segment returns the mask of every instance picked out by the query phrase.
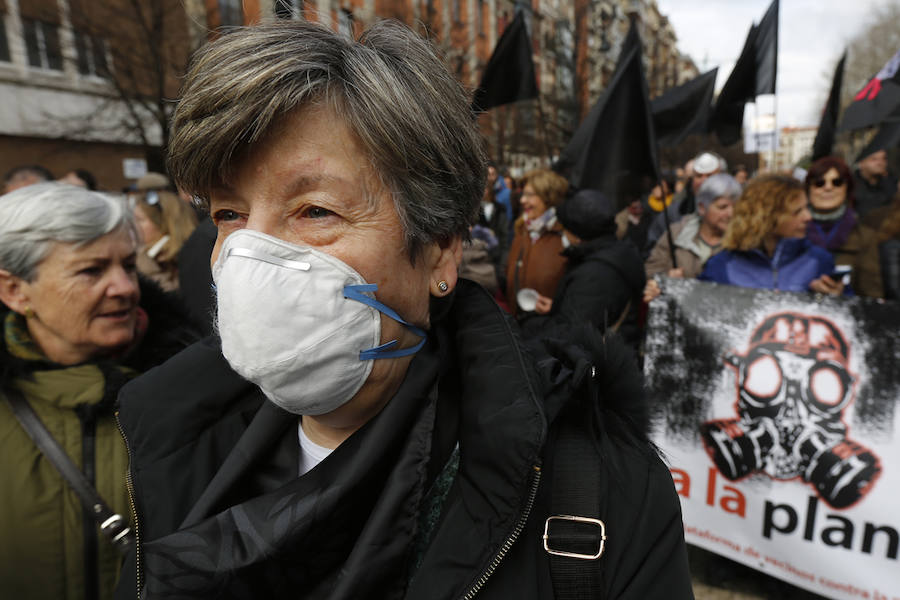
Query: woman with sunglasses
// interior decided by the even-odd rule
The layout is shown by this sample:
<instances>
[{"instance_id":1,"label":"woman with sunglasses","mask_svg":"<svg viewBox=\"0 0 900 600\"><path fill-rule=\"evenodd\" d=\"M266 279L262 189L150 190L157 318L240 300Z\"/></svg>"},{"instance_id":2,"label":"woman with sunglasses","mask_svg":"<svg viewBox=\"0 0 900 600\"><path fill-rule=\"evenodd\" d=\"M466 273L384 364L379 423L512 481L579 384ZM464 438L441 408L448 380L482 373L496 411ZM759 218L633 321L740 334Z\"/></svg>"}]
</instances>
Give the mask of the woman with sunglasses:
<instances>
[{"instance_id":1,"label":"woman with sunglasses","mask_svg":"<svg viewBox=\"0 0 900 600\"><path fill-rule=\"evenodd\" d=\"M838 265L851 267L849 282L853 290L859 295L880 297L884 295L878 249L875 239L875 231L861 223L854 208L853 178L845 161L837 156L826 156L814 162L808 172L805 182L812 218L807 227L807 237L812 243L829 251Z\"/></svg>"}]
</instances>

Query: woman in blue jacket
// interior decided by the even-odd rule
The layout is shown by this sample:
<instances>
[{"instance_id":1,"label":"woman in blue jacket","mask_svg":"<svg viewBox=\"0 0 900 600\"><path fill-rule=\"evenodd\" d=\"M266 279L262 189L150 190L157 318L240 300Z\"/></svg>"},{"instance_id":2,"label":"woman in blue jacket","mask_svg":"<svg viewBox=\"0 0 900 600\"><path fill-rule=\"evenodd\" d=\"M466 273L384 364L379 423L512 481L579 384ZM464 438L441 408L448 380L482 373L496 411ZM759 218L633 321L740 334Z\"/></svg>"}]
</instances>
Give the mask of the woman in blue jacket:
<instances>
[{"instance_id":1,"label":"woman in blue jacket","mask_svg":"<svg viewBox=\"0 0 900 600\"><path fill-rule=\"evenodd\" d=\"M800 292L809 291L832 294L842 294L844 285L828 276L834 271L834 260L829 252L812 244L806 237L807 226L811 217L803 184L787 176L770 175L754 179L747 187L735 207L733 216L723 241L724 250L708 260L699 279L740 286Z\"/></svg>"}]
</instances>

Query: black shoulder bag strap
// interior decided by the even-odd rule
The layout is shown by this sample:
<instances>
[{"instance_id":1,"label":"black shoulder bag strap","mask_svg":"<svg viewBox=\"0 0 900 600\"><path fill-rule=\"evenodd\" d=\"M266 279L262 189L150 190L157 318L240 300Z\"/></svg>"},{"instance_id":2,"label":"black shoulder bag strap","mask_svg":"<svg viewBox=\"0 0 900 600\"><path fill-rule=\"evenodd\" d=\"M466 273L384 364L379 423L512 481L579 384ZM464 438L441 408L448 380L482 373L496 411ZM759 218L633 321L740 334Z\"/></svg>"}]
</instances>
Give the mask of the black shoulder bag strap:
<instances>
[{"instance_id":1,"label":"black shoulder bag strap","mask_svg":"<svg viewBox=\"0 0 900 600\"><path fill-rule=\"evenodd\" d=\"M579 403L575 400L558 418L558 430L553 461L553 478L551 504L551 516L545 521L544 548L550 555L550 569L556 600L596 600L603 597L603 555L606 544L606 525L602 518L602 499L607 483L601 470L600 459L593 439L590 418L586 419L575 409Z\"/></svg>"},{"instance_id":2,"label":"black shoulder bag strap","mask_svg":"<svg viewBox=\"0 0 900 600\"><path fill-rule=\"evenodd\" d=\"M41 452L54 467L77 495L97 522L102 532L117 549L123 554L127 553L134 539L134 535L128 525L127 520L112 510L100 496L97 491L49 432L29 403L17 389L8 387L3 390L16 417L26 432Z\"/></svg>"}]
</instances>

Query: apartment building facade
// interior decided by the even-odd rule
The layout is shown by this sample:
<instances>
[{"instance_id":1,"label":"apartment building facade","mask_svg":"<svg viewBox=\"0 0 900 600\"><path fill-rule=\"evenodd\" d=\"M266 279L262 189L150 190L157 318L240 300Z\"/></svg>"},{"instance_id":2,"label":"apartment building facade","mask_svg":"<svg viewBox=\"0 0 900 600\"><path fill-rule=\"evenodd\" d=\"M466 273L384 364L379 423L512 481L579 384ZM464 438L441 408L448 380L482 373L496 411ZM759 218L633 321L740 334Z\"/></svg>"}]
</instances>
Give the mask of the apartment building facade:
<instances>
[{"instance_id":1,"label":"apartment building facade","mask_svg":"<svg viewBox=\"0 0 900 600\"><path fill-rule=\"evenodd\" d=\"M490 152L498 159L521 169L546 163L562 146L608 82L630 22L635 19L641 29L648 83L652 97L696 75L694 64L677 50L675 31L653 0L265 0L156 0L147 3L130 0L0 0L0 172L22 164L41 164L59 176L76 167L91 170L105 189L120 189L132 183L142 164L155 171L163 167L163 149L168 139L168 120L191 52L224 27L257 23L264 19L309 19L351 36L357 35L376 18L397 18L430 37L442 53L449 67L466 87L474 89L501 33L519 10L524 12L529 25L541 98L495 109L478 118Z\"/></svg>"}]
</instances>

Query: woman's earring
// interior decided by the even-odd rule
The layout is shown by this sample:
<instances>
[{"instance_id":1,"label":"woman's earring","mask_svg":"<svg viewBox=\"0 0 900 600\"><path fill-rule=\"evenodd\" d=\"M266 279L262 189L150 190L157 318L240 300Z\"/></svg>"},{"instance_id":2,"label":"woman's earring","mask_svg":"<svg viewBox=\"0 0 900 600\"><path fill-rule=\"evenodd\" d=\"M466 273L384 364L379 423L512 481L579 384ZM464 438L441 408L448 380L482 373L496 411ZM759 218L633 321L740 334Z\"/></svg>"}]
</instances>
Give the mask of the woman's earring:
<instances>
[{"instance_id":1,"label":"woman's earring","mask_svg":"<svg viewBox=\"0 0 900 600\"><path fill-rule=\"evenodd\" d=\"M449 290L449 286L446 281L442 280L440 281L439 281L437 285L438 289L441 293L445 293Z\"/></svg>"},{"instance_id":2,"label":"woman's earring","mask_svg":"<svg viewBox=\"0 0 900 600\"><path fill-rule=\"evenodd\" d=\"M24 315L26 319L29 319L34 318L35 314L33 310L30 306L26 306L24 310Z\"/></svg>"}]
</instances>

